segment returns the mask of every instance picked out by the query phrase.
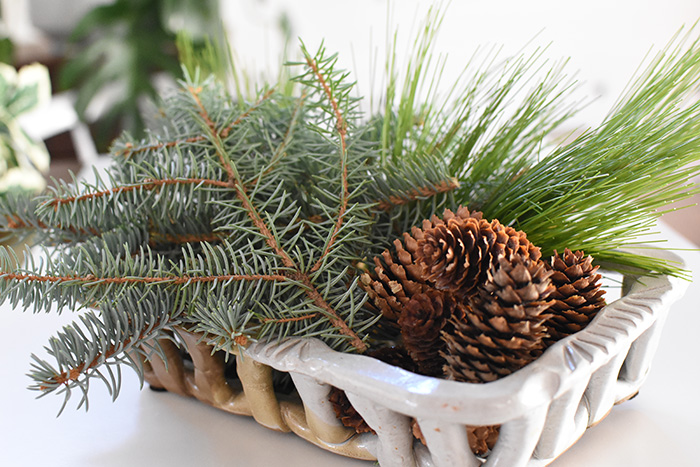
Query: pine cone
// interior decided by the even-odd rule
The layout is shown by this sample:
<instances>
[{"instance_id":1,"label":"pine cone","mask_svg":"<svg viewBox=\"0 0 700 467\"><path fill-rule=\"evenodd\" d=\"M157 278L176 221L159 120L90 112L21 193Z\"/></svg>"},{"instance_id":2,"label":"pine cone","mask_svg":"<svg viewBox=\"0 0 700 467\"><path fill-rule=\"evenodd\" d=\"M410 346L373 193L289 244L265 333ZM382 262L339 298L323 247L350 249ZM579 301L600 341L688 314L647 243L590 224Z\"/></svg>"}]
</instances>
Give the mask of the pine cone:
<instances>
[{"instance_id":1,"label":"pine cone","mask_svg":"<svg viewBox=\"0 0 700 467\"><path fill-rule=\"evenodd\" d=\"M418 367L418 372L423 375L434 376L442 376L445 359L440 355L444 350L445 344L441 337L441 332L452 316L457 304L451 295L435 289L429 289L423 293L415 295L406 305L398 320L404 345L411 357Z\"/></svg>"},{"instance_id":2,"label":"pine cone","mask_svg":"<svg viewBox=\"0 0 700 467\"><path fill-rule=\"evenodd\" d=\"M526 256L537 262L540 257L540 250L528 241L525 234L510 227L503 226L498 220L488 221L484 220L480 212L470 212L462 206L456 214L446 209L442 221L434 220L424 222L422 238L418 240L417 249L414 255L416 262L423 266L424 279L434 284L436 288L449 291L464 298L473 293L477 285L484 282L487 272L492 265L497 263L499 258L516 254Z\"/></svg>"},{"instance_id":3,"label":"pine cone","mask_svg":"<svg viewBox=\"0 0 700 467\"><path fill-rule=\"evenodd\" d=\"M360 283L374 304L386 318L396 321L406 305L414 295L424 292L427 287L422 277L421 269L415 262L413 254L418 241L408 233L404 233L404 241L406 246L398 239L394 240L395 254L386 249L380 257L375 257L375 276L366 273L362 275ZM420 229L414 228L412 234L422 236Z\"/></svg>"},{"instance_id":4,"label":"pine cone","mask_svg":"<svg viewBox=\"0 0 700 467\"><path fill-rule=\"evenodd\" d=\"M373 429L369 426L351 404L344 391L333 386L329 395L329 400L337 417L345 427L353 428L358 433L367 433L365 432L375 433Z\"/></svg>"},{"instance_id":5,"label":"pine cone","mask_svg":"<svg viewBox=\"0 0 700 467\"><path fill-rule=\"evenodd\" d=\"M333 386L329 395L329 400L337 417L344 426L352 428L358 433L364 433L366 432L375 433L373 429L369 426L351 404L344 391ZM405 369L412 372L417 372L417 367L405 349L397 347L387 347L385 348L373 349L366 353L367 355L389 364Z\"/></svg>"},{"instance_id":6,"label":"pine cone","mask_svg":"<svg viewBox=\"0 0 700 467\"><path fill-rule=\"evenodd\" d=\"M474 383L489 382L509 374L526 365L541 355L546 329L543 323L550 316L544 313L553 302L546 299L554 289L549 278L552 272L548 270L543 262L514 254L509 261L503 257L489 270L487 280L469 300L469 306L463 319L453 316L450 322L452 332L443 332L442 337L446 344L446 376L450 379Z\"/></svg>"},{"instance_id":7,"label":"pine cone","mask_svg":"<svg viewBox=\"0 0 700 467\"><path fill-rule=\"evenodd\" d=\"M485 456L495 445L499 435L500 426L496 425L497 426L467 426L467 434L469 443L472 450L476 455Z\"/></svg>"},{"instance_id":8,"label":"pine cone","mask_svg":"<svg viewBox=\"0 0 700 467\"><path fill-rule=\"evenodd\" d=\"M550 309L553 315L547 322L549 336L545 341L547 346L565 337L581 330L594 318L597 313L605 304L604 293L600 283L601 275L597 273L599 266L592 266L593 258L580 251L574 253L565 248L564 254L560 256L556 251L548 267L552 270L551 281L556 288L549 298L555 300Z\"/></svg>"}]
</instances>

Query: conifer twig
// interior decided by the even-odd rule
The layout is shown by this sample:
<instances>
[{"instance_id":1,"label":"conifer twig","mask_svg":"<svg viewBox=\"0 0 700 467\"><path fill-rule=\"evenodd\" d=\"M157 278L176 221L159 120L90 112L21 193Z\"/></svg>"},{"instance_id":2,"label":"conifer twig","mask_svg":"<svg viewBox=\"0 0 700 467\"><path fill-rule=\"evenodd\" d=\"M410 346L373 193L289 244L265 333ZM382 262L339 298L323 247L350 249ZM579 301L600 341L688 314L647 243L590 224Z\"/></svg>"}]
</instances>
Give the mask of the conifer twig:
<instances>
[{"instance_id":1,"label":"conifer twig","mask_svg":"<svg viewBox=\"0 0 700 467\"><path fill-rule=\"evenodd\" d=\"M10 230L21 230L26 229L33 230L37 228L45 230L56 229L61 230L65 230L72 233L82 235L99 235L100 233L99 229L90 228L86 229L82 228L76 228L72 226L66 229L59 225L57 226L50 226L40 220L36 220L36 225L29 225L16 214L6 216L7 223L3 228Z\"/></svg>"},{"instance_id":2,"label":"conifer twig","mask_svg":"<svg viewBox=\"0 0 700 467\"><path fill-rule=\"evenodd\" d=\"M410 189L410 190L400 194L391 194L388 198L377 201L377 209L384 211L390 211L395 208L400 206L405 205L422 198L426 198L434 196L454 190L460 186L459 180L454 177L449 178L438 183Z\"/></svg>"},{"instance_id":3,"label":"conifer twig","mask_svg":"<svg viewBox=\"0 0 700 467\"><path fill-rule=\"evenodd\" d=\"M203 135L197 135L187 138L167 141L141 146L136 146L130 142L125 143L123 149L117 150L113 153L117 156L122 156L127 158L134 154L157 150L160 149L177 147L186 143L194 143L203 141L207 138ZM230 124L225 127L220 133L224 138L227 137L231 130L252 112L258 108L273 95L274 90L270 89L252 106L240 115Z\"/></svg>"},{"instance_id":4,"label":"conifer twig","mask_svg":"<svg viewBox=\"0 0 700 467\"><path fill-rule=\"evenodd\" d=\"M83 202L116 194L130 192L138 190L154 190L164 186L173 185L200 185L226 188L230 187L228 183L217 180L198 178L179 178L177 179L149 179L142 181L144 182L114 187L106 190L87 193L78 196L56 197L50 200L44 202L44 204L52 207L57 210L58 206L78 202Z\"/></svg>"},{"instance_id":5,"label":"conifer twig","mask_svg":"<svg viewBox=\"0 0 700 467\"><path fill-rule=\"evenodd\" d=\"M150 276L138 277L98 277L89 275L87 276L60 276L14 273L0 271L0 280L25 281L61 283L74 283L78 282L86 285L103 284L124 284L143 283L147 284L160 283L166 283L178 285L201 282L203 283L212 282L243 281L286 281L290 279L284 275L256 274L232 274L213 276L191 276L187 275L168 277L154 277Z\"/></svg>"},{"instance_id":6,"label":"conifer twig","mask_svg":"<svg viewBox=\"0 0 700 467\"><path fill-rule=\"evenodd\" d=\"M77 381L81 375L101 364L104 361L114 356L130 346L132 342L138 342L143 340L147 337L148 332L144 331L135 338L127 338L120 346L110 345L105 352L95 355L93 359L89 362L83 362L66 371L54 375L52 378L48 378L39 383L38 389L44 391L53 386L67 385L72 382Z\"/></svg>"},{"instance_id":7,"label":"conifer twig","mask_svg":"<svg viewBox=\"0 0 700 467\"><path fill-rule=\"evenodd\" d=\"M341 190L340 205L336 222L330 237L323 252L311 269L312 273L318 270L335 242L339 231L343 223L345 214L347 209L349 193L348 186L347 157L347 149L346 145L347 131L347 124L339 106L338 102L334 96L332 90L321 72L316 62L310 55L306 54L306 62L322 89L333 110L335 117L335 127L340 139Z\"/></svg>"},{"instance_id":8,"label":"conifer twig","mask_svg":"<svg viewBox=\"0 0 700 467\"><path fill-rule=\"evenodd\" d=\"M236 195L252 222L264 238L269 247L279 256L284 266L293 271L285 273L291 278L303 284L305 293L311 298L314 304L326 312L329 320L341 333L351 338L351 345L360 352L364 352L368 347L326 301L306 273L302 272L286 251L281 247L249 197L246 192L245 186L240 178L234 165L222 147L221 135L215 131L215 127L208 124L211 120L205 108L201 107L201 116L208 128L210 140L214 145L217 156L229 176L229 184L236 190ZM188 91L192 93L195 89L188 87ZM347 184L343 190L347 190Z\"/></svg>"}]
</instances>

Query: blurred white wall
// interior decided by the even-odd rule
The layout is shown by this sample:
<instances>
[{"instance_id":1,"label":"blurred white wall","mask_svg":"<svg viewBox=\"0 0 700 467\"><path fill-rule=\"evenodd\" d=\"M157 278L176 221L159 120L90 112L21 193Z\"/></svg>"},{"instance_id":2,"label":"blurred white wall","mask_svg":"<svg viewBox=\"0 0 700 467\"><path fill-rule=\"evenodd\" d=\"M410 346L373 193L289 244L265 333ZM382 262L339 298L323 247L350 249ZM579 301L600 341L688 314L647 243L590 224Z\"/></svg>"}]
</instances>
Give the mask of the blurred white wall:
<instances>
[{"instance_id":1,"label":"blurred white wall","mask_svg":"<svg viewBox=\"0 0 700 467\"><path fill-rule=\"evenodd\" d=\"M449 4L435 50L449 54L446 77L455 77L478 46L503 45L503 57L518 52L528 41L534 46L551 44L545 55L553 59L571 57L567 69L583 82L581 95L599 98L585 109L576 120L576 124L595 125L602 119L652 46L657 50L666 44L683 25L690 27L700 16L700 0L642 0L567 2L551 0L520 1L514 0L497 0L486 2L454 0ZM328 50L339 52L342 66L352 71L359 83L359 93L369 94L369 83L380 81L383 64L387 27L391 33L398 26L405 45L412 36L416 25L433 2L413 0L395 0L387 7L387 0L322 1L304 0L222 0L222 17L229 30L234 48L244 66L258 72L274 69L279 61L282 39L277 23L282 13L288 15L295 35L303 39L309 49L313 52L323 38ZM374 59L375 79L370 78ZM700 36L700 26L694 35Z\"/></svg>"}]
</instances>

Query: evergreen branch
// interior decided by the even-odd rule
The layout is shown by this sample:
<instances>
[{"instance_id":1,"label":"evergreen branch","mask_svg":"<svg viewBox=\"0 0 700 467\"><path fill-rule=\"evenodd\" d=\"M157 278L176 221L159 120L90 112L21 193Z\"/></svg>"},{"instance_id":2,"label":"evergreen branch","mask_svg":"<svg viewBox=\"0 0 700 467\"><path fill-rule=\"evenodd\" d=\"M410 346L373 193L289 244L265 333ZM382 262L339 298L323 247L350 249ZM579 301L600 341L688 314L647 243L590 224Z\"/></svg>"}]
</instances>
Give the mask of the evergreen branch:
<instances>
[{"instance_id":1,"label":"evergreen branch","mask_svg":"<svg viewBox=\"0 0 700 467\"><path fill-rule=\"evenodd\" d=\"M155 190L163 186L176 185L190 185L211 186L223 188L228 188L231 186L226 182L216 180L197 178L184 179L161 179L163 180L147 179L140 183L114 187L106 190L97 191L80 195L61 197L55 197L44 202L44 205L53 207L56 211L60 205L64 205L83 202L122 193L126 193L141 190Z\"/></svg>"},{"instance_id":2,"label":"evergreen branch","mask_svg":"<svg viewBox=\"0 0 700 467\"><path fill-rule=\"evenodd\" d=\"M50 225L38 218L35 212L36 208L36 202L25 194L12 195L8 194L0 198L0 231L11 235L17 242L26 241L33 243L48 243L54 245L65 243L71 243L88 237L101 234L99 229L89 227L85 228L67 227L60 225Z\"/></svg>"},{"instance_id":3,"label":"evergreen branch","mask_svg":"<svg viewBox=\"0 0 700 467\"><path fill-rule=\"evenodd\" d=\"M164 283L178 285L186 285L192 283L227 282L234 281L286 281L290 279L284 275L256 274L230 274L214 276L191 276L185 275L177 277L153 277L149 276L139 277L98 277L89 275L87 276L58 276L17 273L6 272L0 271L0 280L12 281L60 283L81 284L87 286L91 286L101 284L147 284Z\"/></svg>"},{"instance_id":4,"label":"evergreen branch","mask_svg":"<svg viewBox=\"0 0 700 467\"><path fill-rule=\"evenodd\" d=\"M312 282L308 275L302 272L289 255L281 246L247 194L243 183L234 164L229 157L223 147L220 134L216 132L215 127L208 124L211 120L206 109L201 107L201 116L206 125L210 141L214 146L217 157L229 175L229 181L236 192L236 196L241 203L246 213L269 246L281 260L285 267L290 269L286 276L302 284L306 294L310 297L314 304L328 314L330 322L343 334L351 338L351 345L361 352L366 350L367 346L329 304L325 301ZM344 177L344 194L347 189L346 173L343 161ZM338 221L336 231L340 229L341 222ZM188 85L188 91L192 94L193 88ZM345 154L343 146L343 155Z\"/></svg>"},{"instance_id":5,"label":"evergreen branch","mask_svg":"<svg viewBox=\"0 0 700 467\"><path fill-rule=\"evenodd\" d=\"M124 348L132 347L132 342L137 341L139 342L144 340L151 334L146 330L133 339L129 338L124 341L119 347L111 345L102 353L96 354L90 362L83 362L68 370L51 376L39 382L38 389L42 391L53 390L58 386L65 385L76 381L85 373L103 363L104 361L113 357L117 354L123 352Z\"/></svg>"},{"instance_id":6,"label":"evergreen branch","mask_svg":"<svg viewBox=\"0 0 700 467\"><path fill-rule=\"evenodd\" d=\"M669 204L692 195L698 189L688 182L700 169L695 164L700 158L700 104L692 97L700 77L700 40L693 41L685 51L682 40L671 44L655 58L598 128L588 131L569 144L558 148L495 192L482 207L485 216L499 218L504 224L513 223L528 234L529 239L543 248L543 255L566 248L584 250L598 259L629 266L639 266L650 272L681 274L676 266L645 258L619 254L616 249L651 231L657 218L666 210Z\"/></svg>"},{"instance_id":7,"label":"evergreen branch","mask_svg":"<svg viewBox=\"0 0 700 467\"><path fill-rule=\"evenodd\" d=\"M35 233L40 230L48 231L51 230L64 230L71 233L82 236L95 235L100 235L101 232L97 229L93 228L80 228L70 227L63 229L60 225L55 227L51 227L42 221L37 219L34 223L29 223L20 217L19 214L6 215L6 223L3 227L3 230L11 231L14 230L26 230L31 233Z\"/></svg>"},{"instance_id":8,"label":"evergreen branch","mask_svg":"<svg viewBox=\"0 0 700 467\"><path fill-rule=\"evenodd\" d=\"M349 193L348 184L347 155L347 124L334 94L326 79L320 70L317 61L313 58L304 50L306 62L309 67L331 106L335 117L335 128L340 139L340 154L341 186L340 205L338 212L337 219L332 233L327 242L323 252L311 269L312 273L318 270L331 249L336 240L344 219L348 204Z\"/></svg>"},{"instance_id":9,"label":"evergreen branch","mask_svg":"<svg viewBox=\"0 0 700 467\"><path fill-rule=\"evenodd\" d=\"M424 21L412 47L413 53L406 68L403 85L399 101L395 102L398 77L395 71L396 45L394 41L392 53L387 54L387 82L386 97L382 135L382 156L385 160L390 153L391 159L395 162L405 158L411 158L411 153L418 154L424 152L420 146L420 141L410 141L411 138L420 140L421 136L415 138L415 128L422 125L417 122L430 122L431 104L421 104L419 100L422 89L429 76L434 41L445 13L440 6L429 8ZM426 103L433 99L440 77L441 66L437 65L434 69L435 76L427 91ZM391 133L394 141L389 141ZM392 109L398 105L396 112Z\"/></svg>"},{"instance_id":10,"label":"evergreen branch","mask_svg":"<svg viewBox=\"0 0 700 467\"><path fill-rule=\"evenodd\" d=\"M301 272L289 255L280 247L276 239L243 189L240 181L236 180L234 184L238 198L254 224L266 240L267 243L280 258L285 266L293 270L285 275L302 284L306 293L312 300L314 304L328 314L330 322L343 334L351 337L351 345L360 352L363 352L367 349L366 345L348 325L323 298L314 285L308 275Z\"/></svg>"},{"instance_id":11,"label":"evergreen branch","mask_svg":"<svg viewBox=\"0 0 700 467\"><path fill-rule=\"evenodd\" d=\"M121 300L107 303L98 312L90 311L81 317L78 322L65 327L56 337L51 339L47 348L49 355L56 361L54 366L32 354L33 362L30 376L36 383L29 388L45 392L61 391L64 395L63 411L73 389L78 388L84 393L80 403L87 407L87 394L89 379L96 377L104 382L113 398L117 397L121 383L120 364L131 366L142 381L144 369L139 357L152 358L154 353L164 357L156 339L163 337L166 329L180 323L183 303L178 295L153 287L140 290L131 289ZM111 370L113 366L117 368L116 374Z\"/></svg>"},{"instance_id":12,"label":"evergreen branch","mask_svg":"<svg viewBox=\"0 0 700 467\"><path fill-rule=\"evenodd\" d=\"M390 211L397 207L408 204L417 200L431 197L454 190L460 186L460 182L457 178L453 177L437 183L411 189L402 193L397 194L393 194L387 198L379 200L377 204L377 208L383 211Z\"/></svg>"},{"instance_id":13,"label":"evergreen branch","mask_svg":"<svg viewBox=\"0 0 700 467\"><path fill-rule=\"evenodd\" d=\"M273 89L268 91L251 107L229 125L220 131L217 130L216 125L203 105L199 95L202 91L202 86L195 87L188 84L187 89L198 107L198 112L209 130L210 135L215 136L221 146L220 142L221 138L227 138L232 129L243 121L264 102L270 98L274 93ZM233 166L223 150L217 150L217 155L222 166L226 171L230 182L239 177L233 171Z\"/></svg>"},{"instance_id":14,"label":"evergreen branch","mask_svg":"<svg viewBox=\"0 0 700 467\"><path fill-rule=\"evenodd\" d=\"M114 156L121 156L127 158L134 154L154 151L162 149L179 147L183 144L189 144L206 141L206 135L198 135L180 139L165 141L152 144L137 146L130 142L124 143L122 149L118 149L114 151ZM234 127L239 124L253 112L257 109L275 93L272 88L264 94L257 102L228 125L221 130L221 136L227 137ZM200 106L202 102L197 99ZM194 90L199 89L199 87L192 89Z\"/></svg>"},{"instance_id":15,"label":"evergreen branch","mask_svg":"<svg viewBox=\"0 0 700 467\"><path fill-rule=\"evenodd\" d=\"M316 79L331 106L332 107L336 122L334 126L340 138L341 150L342 154L346 152L347 125L338 103L326 79L321 72L317 63L308 53L305 53L306 62ZM345 183L343 188L347 188Z\"/></svg>"},{"instance_id":16,"label":"evergreen branch","mask_svg":"<svg viewBox=\"0 0 700 467\"><path fill-rule=\"evenodd\" d=\"M223 236L222 234L215 232L192 234L191 233L185 234L174 234L157 232L149 232L149 245L153 246L160 243L169 243L174 244L207 242L211 243L214 242L221 241Z\"/></svg>"}]
</instances>

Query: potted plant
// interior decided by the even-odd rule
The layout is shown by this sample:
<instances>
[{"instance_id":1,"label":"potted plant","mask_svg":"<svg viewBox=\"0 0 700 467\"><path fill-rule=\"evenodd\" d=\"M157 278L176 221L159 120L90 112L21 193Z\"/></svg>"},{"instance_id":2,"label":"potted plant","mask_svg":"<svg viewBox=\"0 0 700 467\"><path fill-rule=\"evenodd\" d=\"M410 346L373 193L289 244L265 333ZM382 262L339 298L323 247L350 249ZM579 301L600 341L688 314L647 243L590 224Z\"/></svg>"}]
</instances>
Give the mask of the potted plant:
<instances>
[{"instance_id":1,"label":"potted plant","mask_svg":"<svg viewBox=\"0 0 700 467\"><path fill-rule=\"evenodd\" d=\"M42 141L37 141L28 135L22 126L21 120L23 116L47 104L51 95L48 70L40 64L27 65L17 70L11 65L0 62L0 197L11 196L21 191L32 196L41 192L46 186L45 176L49 168L49 155ZM10 231L2 235L2 243L20 255L24 245Z\"/></svg>"},{"instance_id":2,"label":"potted plant","mask_svg":"<svg viewBox=\"0 0 700 467\"><path fill-rule=\"evenodd\" d=\"M49 76L46 68L38 64L24 66L19 71L7 64L0 63L0 96L3 100L0 104L0 193L6 193L13 190L25 190L36 194L46 186L43 174L49 170L49 155L43 143L30 138L20 125L21 116L46 104L51 96Z\"/></svg>"},{"instance_id":3,"label":"potted plant","mask_svg":"<svg viewBox=\"0 0 700 467\"><path fill-rule=\"evenodd\" d=\"M390 65L384 109L363 119L347 75L322 47L314 55L303 48L294 94L265 89L249 103L232 98L222 85L190 68L179 90L163 102L162 117L142 141L124 136L113 144L114 166L97 183L62 183L39 199L10 198L1 205L5 230L34 235L44 246L44 264L10 269L11 252L1 250L0 292L3 299L39 310L51 306L86 309L80 320L49 341L49 360L36 358L31 373L36 391L63 393L65 402L76 390L86 404L89 382L97 377L118 395L120 366L130 366L154 387L192 396L221 409L252 416L264 426L297 434L326 449L391 465L432 462L442 465L510 465L553 459L589 426L601 420L613 404L634 395L644 378L664 314L682 286L682 271L672 255L625 248L650 226L668 203L693 191L686 183L698 169L685 167L700 157L697 135L699 104L680 105L699 76L699 43L659 55L601 126L541 156L543 139L573 112L563 103L570 85L556 67L511 110L503 107L529 76L539 57L518 57L497 70L478 70L445 101L435 94L418 97L427 76L437 15L430 17L402 83ZM623 298L606 306L600 288L599 264L624 273Z\"/></svg>"},{"instance_id":4,"label":"potted plant","mask_svg":"<svg viewBox=\"0 0 700 467\"><path fill-rule=\"evenodd\" d=\"M57 42L62 53L57 78L62 89L74 89L76 93L75 107L80 117L94 126L98 146L102 152L107 149L111 140L122 131L128 131L140 138L145 128L142 113L144 106L156 98L159 88L181 77L177 58L176 35L184 31L197 40L197 44L201 47L205 36L221 38L220 26L216 17L218 2L210 0L195 2L188 0L90 0L66 2L31 0L27 6L33 24L49 35Z\"/></svg>"}]
</instances>

